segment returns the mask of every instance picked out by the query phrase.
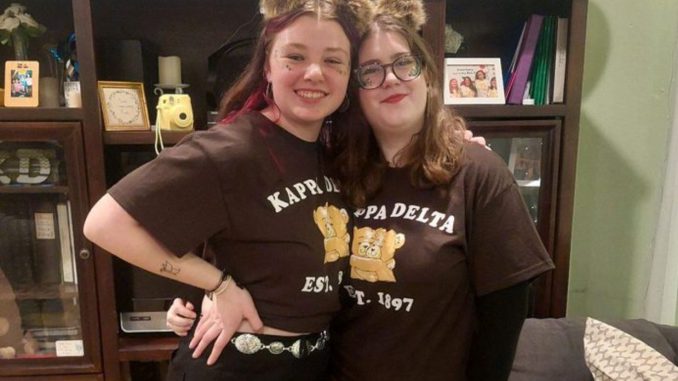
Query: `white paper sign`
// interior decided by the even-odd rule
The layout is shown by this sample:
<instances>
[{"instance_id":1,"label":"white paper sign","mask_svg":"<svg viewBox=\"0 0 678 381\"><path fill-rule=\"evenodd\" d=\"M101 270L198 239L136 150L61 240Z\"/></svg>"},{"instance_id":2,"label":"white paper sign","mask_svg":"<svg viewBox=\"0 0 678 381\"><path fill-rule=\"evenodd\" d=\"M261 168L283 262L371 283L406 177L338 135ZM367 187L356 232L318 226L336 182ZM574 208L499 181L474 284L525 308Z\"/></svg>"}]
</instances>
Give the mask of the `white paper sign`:
<instances>
[{"instance_id":1,"label":"white paper sign","mask_svg":"<svg viewBox=\"0 0 678 381\"><path fill-rule=\"evenodd\" d=\"M84 356L84 349L82 340L58 340L55 342L56 350L56 357L79 357Z\"/></svg>"}]
</instances>

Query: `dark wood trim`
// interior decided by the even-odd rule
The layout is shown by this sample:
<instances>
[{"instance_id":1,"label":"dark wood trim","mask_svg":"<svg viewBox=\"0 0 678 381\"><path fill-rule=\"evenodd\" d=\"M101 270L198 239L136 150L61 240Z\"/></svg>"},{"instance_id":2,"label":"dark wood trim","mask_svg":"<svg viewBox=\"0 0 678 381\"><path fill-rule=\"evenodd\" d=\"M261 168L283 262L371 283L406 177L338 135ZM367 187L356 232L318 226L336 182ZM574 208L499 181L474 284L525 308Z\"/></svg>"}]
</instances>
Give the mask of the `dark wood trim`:
<instances>
[{"instance_id":1,"label":"dark wood trim","mask_svg":"<svg viewBox=\"0 0 678 381\"><path fill-rule=\"evenodd\" d=\"M82 120L83 110L80 108L16 108L0 107L0 120L5 121L78 121Z\"/></svg>"},{"instance_id":2,"label":"dark wood trim","mask_svg":"<svg viewBox=\"0 0 678 381\"><path fill-rule=\"evenodd\" d=\"M555 105L539 106L505 105L449 105L447 106L455 109L462 116L466 118L482 118L491 119L504 118L519 119L542 118L557 118L564 117L567 112L567 106L560 104L553 104Z\"/></svg>"},{"instance_id":3,"label":"dark wood trim","mask_svg":"<svg viewBox=\"0 0 678 381\"><path fill-rule=\"evenodd\" d=\"M71 137L64 142L64 146L70 190L69 200L71 201L71 215L73 227L73 248L75 256L75 263L79 280L81 297L87 299L87 309L81 312L83 318L81 322L83 329L83 339L85 346L85 353L90 357L96 372L101 372L101 345L99 333L99 314L95 306L97 306L96 281L94 262L91 255L79 255L86 249L83 231L84 222L90 206L87 188L87 176L85 164L82 128L79 122Z\"/></svg>"},{"instance_id":4,"label":"dark wood trim","mask_svg":"<svg viewBox=\"0 0 678 381\"><path fill-rule=\"evenodd\" d=\"M69 192L69 188L66 186L6 186L2 185L4 186L0 186L0 194L60 194L67 195Z\"/></svg>"},{"instance_id":5,"label":"dark wood trim","mask_svg":"<svg viewBox=\"0 0 678 381\"><path fill-rule=\"evenodd\" d=\"M178 347L179 341L179 337L155 337L151 338L143 337L134 338L128 337L123 337L119 339L119 357L120 361L160 361L169 360L172 352Z\"/></svg>"},{"instance_id":6,"label":"dark wood trim","mask_svg":"<svg viewBox=\"0 0 678 381\"><path fill-rule=\"evenodd\" d=\"M567 310L567 297L569 277L569 268L571 248L576 166L578 147L581 99L583 76L585 35L586 35L587 10L588 0L572 0L572 5L569 30L566 93L567 111L562 136L562 141L558 196L558 206L555 255L556 266L562 269L554 281L554 288L551 306L551 317L565 317Z\"/></svg>"},{"instance_id":7,"label":"dark wood trim","mask_svg":"<svg viewBox=\"0 0 678 381\"><path fill-rule=\"evenodd\" d=\"M428 19L422 30L422 34L424 38L428 43L432 51L434 60L439 64L438 68L442 74L444 59L444 32L445 24L446 0L425 0L425 7Z\"/></svg>"},{"instance_id":8,"label":"dark wood trim","mask_svg":"<svg viewBox=\"0 0 678 381\"><path fill-rule=\"evenodd\" d=\"M153 145L155 142L155 133L152 131L106 131L104 134L104 143L107 145ZM165 145L177 144L182 138L188 135L192 132L164 131L162 133L162 138Z\"/></svg>"},{"instance_id":9,"label":"dark wood trim","mask_svg":"<svg viewBox=\"0 0 678 381\"><path fill-rule=\"evenodd\" d=\"M91 375L70 375L48 376L34 377L36 376L18 377L5 377L1 379L4 381L35 381L39 379L41 381L104 381L103 376L99 374L93 374Z\"/></svg>"},{"instance_id":10,"label":"dark wood trim","mask_svg":"<svg viewBox=\"0 0 678 381\"><path fill-rule=\"evenodd\" d=\"M74 26L77 39L78 58L81 69L80 77L82 94L85 158L87 173L90 206L100 198L106 190L104 155L100 109L98 98L95 54L91 7L90 0L72 0ZM99 313L102 365L106 380L121 380L119 369L117 355L117 338L118 330L115 297L114 283L111 257L108 253L87 242L87 246L93 256L97 278L96 289L99 305Z\"/></svg>"}]
</instances>

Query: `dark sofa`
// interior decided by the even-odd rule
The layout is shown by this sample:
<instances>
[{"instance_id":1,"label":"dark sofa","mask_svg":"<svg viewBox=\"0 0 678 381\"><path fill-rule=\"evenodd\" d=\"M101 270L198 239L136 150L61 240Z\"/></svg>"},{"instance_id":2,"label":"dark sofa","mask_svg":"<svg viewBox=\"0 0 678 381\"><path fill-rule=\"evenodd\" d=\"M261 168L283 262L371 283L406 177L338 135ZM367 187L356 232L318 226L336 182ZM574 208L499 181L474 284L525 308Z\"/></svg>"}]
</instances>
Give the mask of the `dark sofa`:
<instances>
[{"instance_id":1,"label":"dark sofa","mask_svg":"<svg viewBox=\"0 0 678 381\"><path fill-rule=\"evenodd\" d=\"M594 380L585 363L583 338L585 329L586 318L563 318L561 319L527 319L523 327L519 341L517 351L509 381L581 381ZM678 365L678 327L657 324L641 319L635 320L607 321L605 322L639 339L653 348L674 363Z\"/></svg>"}]
</instances>

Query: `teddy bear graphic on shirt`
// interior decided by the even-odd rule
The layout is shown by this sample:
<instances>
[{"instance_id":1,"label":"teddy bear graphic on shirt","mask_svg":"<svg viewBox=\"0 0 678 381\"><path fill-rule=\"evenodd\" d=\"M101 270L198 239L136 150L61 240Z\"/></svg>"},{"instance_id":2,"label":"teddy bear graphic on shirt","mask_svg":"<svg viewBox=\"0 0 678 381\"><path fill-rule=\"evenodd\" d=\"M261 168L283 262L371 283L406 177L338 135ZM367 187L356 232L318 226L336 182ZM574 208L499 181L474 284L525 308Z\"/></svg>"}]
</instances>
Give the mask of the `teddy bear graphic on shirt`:
<instances>
[{"instance_id":1,"label":"teddy bear graphic on shirt","mask_svg":"<svg viewBox=\"0 0 678 381\"><path fill-rule=\"evenodd\" d=\"M396 262L394 258L396 250L402 247L405 242L405 235L401 233L397 233L393 230L387 230L383 228L374 229L367 227L361 228L354 228L354 236L352 246L352 254L350 259L351 271L351 278L363 280L370 282L384 281L385 282L396 282L393 270L395 268Z\"/></svg>"},{"instance_id":2,"label":"teddy bear graphic on shirt","mask_svg":"<svg viewBox=\"0 0 678 381\"><path fill-rule=\"evenodd\" d=\"M315 209L313 213L313 219L324 237L324 244L325 252L324 263L337 261L340 257L345 257L349 255L349 246L350 236L347 230L347 225L349 218L347 211L326 203L326 204Z\"/></svg>"}]
</instances>

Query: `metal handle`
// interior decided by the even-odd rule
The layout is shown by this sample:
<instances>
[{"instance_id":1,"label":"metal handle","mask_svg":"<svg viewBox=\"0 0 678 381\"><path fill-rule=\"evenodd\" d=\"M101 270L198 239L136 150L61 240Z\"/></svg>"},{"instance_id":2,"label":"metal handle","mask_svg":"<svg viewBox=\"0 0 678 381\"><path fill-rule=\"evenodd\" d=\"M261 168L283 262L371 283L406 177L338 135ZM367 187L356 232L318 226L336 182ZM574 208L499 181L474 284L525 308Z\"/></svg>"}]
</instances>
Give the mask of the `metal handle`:
<instances>
[{"instance_id":1,"label":"metal handle","mask_svg":"<svg viewBox=\"0 0 678 381\"><path fill-rule=\"evenodd\" d=\"M82 249L79 253L79 257L84 260L85 260L89 259L91 255L89 250L85 249Z\"/></svg>"}]
</instances>

